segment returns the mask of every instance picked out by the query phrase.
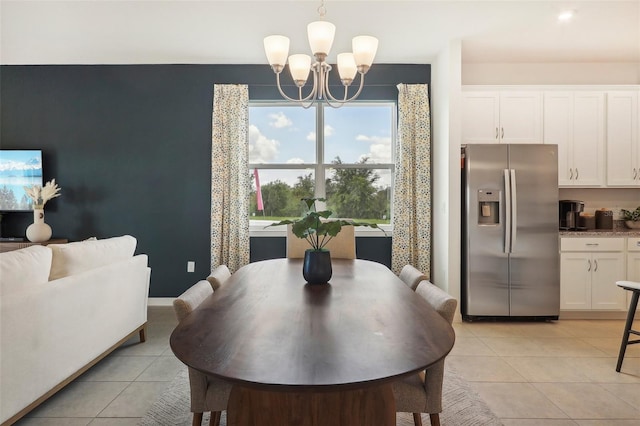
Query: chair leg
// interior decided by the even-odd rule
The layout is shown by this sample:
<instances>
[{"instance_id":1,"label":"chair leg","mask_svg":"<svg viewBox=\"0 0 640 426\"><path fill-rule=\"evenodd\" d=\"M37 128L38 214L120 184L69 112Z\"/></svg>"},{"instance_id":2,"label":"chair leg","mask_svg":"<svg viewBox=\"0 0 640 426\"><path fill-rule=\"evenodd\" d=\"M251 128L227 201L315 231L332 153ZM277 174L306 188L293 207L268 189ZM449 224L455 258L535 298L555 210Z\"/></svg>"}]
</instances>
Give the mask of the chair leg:
<instances>
[{"instance_id":1,"label":"chair leg","mask_svg":"<svg viewBox=\"0 0 640 426\"><path fill-rule=\"evenodd\" d=\"M218 426L220 425L221 415L221 411L212 411L211 414L209 424L209 426Z\"/></svg>"},{"instance_id":2,"label":"chair leg","mask_svg":"<svg viewBox=\"0 0 640 426\"><path fill-rule=\"evenodd\" d=\"M422 422L421 413L413 413L414 425L415 426L422 426Z\"/></svg>"},{"instance_id":3,"label":"chair leg","mask_svg":"<svg viewBox=\"0 0 640 426\"><path fill-rule=\"evenodd\" d=\"M622 340L617 363L616 370L618 372L620 372L626 350L628 343L630 333L633 323L635 314L637 307L640 294L640 291L632 291L632 299L630 304L626 322Z\"/></svg>"},{"instance_id":4,"label":"chair leg","mask_svg":"<svg viewBox=\"0 0 640 426\"><path fill-rule=\"evenodd\" d=\"M139 331L139 339L141 343L145 342L146 340L146 325L144 326Z\"/></svg>"},{"instance_id":5,"label":"chair leg","mask_svg":"<svg viewBox=\"0 0 640 426\"><path fill-rule=\"evenodd\" d=\"M202 421L203 417L203 413L201 412L199 413L193 413L193 417L192 426L201 426Z\"/></svg>"},{"instance_id":6,"label":"chair leg","mask_svg":"<svg viewBox=\"0 0 640 426\"><path fill-rule=\"evenodd\" d=\"M429 414L430 418L431 426L440 426L439 413Z\"/></svg>"}]
</instances>

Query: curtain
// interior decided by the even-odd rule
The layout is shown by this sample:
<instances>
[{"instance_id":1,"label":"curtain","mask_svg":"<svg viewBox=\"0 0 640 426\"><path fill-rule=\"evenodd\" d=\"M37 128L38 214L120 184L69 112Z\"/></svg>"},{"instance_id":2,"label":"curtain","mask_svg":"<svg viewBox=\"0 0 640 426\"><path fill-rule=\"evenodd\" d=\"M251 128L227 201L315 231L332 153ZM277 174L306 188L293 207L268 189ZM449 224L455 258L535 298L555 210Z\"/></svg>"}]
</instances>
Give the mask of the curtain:
<instances>
[{"instance_id":1,"label":"curtain","mask_svg":"<svg viewBox=\"0 0 640 426\"><path fill-rule=\"evenodd\" d=\"M398 102L398 132L395 149L396 163L393 195L393 229L391 266L397 275L405 264L410 264L422 271L426 276L430 277L431 259L431 155L430 110L428 96L428 84L400 84Z\"/></svg>"},{"instance_id":2,"label":"curtain","mask_svg":"<svg viewBox=\"0 0 640 426\"><path fill-rule=\"evenodd\" d=\"M211 270L224 263L232 272L249 263L249 202L250 180L248 169L248 85L214 85L212 130L211 177Z\"/></svg>"}]
</instances>

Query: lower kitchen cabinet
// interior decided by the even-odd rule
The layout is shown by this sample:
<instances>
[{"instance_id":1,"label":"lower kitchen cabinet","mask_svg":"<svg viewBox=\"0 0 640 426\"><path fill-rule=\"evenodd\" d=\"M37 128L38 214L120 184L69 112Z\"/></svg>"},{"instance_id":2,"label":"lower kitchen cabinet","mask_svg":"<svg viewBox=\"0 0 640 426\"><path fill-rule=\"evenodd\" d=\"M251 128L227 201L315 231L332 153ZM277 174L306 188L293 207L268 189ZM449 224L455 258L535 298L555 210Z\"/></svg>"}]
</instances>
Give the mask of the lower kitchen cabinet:
<instances>
[{"instance_id":1,"label":"lower kitchen cabinet","mask_svg":"<svg viewBox=\"0 0 640 426\"><path fill-rule=\"evenodd\" d=\"M627 280L633 281L640 282L640 238L628 238L627 243Z\"/></svg>"},{"instance_id":2,"label":"lower kitchen cabinet","mask_svg":"<svg viewBox=\"0 0 640 426\"><path fill-rule=\"evenodd\" d=\"M625 270L624 238L562 238L561 243L561 310L625 310L627 306L625 293L614 283L626 277Z\"/></svg>"},{"instance_id":3,"label":"lower kitchen cabinet","mask_svg":"<svg viewBox=\"0 0 640 426\"><path fill-rule=\"evenodd\" d=\"M627 238L627 280L631 281L640 282L640 238ZM631 292L627 291L627 307L630 303L631 299ZM638 306L638 311L640 311L640 306Z\"/></svg>"}]
</instances>

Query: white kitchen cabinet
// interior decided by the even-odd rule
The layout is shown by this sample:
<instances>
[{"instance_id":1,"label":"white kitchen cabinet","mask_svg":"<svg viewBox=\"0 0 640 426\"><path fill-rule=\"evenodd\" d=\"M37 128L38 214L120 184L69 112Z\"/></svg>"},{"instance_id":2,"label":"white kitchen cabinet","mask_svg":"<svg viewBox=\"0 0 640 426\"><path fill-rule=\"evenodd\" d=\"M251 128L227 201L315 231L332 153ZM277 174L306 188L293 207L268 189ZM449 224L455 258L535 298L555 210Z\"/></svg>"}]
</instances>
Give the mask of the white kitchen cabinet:
<instances>
[{"instance_id":1,"label":"white kitchen cabinet","mask_svg":"<svg viewBox=\"0 0 640 426\"><path fill-rule=\"evenodd\" d=\"M624 238L561 238L561 310L626 310L626 293L616 286L616 281L625 279L625 271Z\"/></svg>"},{"instance_id":2,"label":"white kitchen cabinet","mask_svg":"<svg viewBox=\"0 0 640 426\"><path fill-rule=\"evenodd\" d=\"M466 144L477 143L542 143L542 94L538 91L463 91L462 98L462 143Z\"/></svg>"},{"instance_id":3,"label":"white kitchen cabinet","mask_svg":"<svg viewBox=\"0 0 640 426\"><path fill-rule=\"evenodd\" d=\"M627 238L627 275L626 279L630 281L640 282L640 238ZM630 303L631 299L631 292L627 290L627 307ZM637 310L640 311L640 306L638 306Z\"/></svg>"},{"instance_id":4,"label":"white kitchen cabinet","mask_svg":"<svg viewBox=\"0 0 640 426\"><path fill-rule=\"evenodd\" d=\"M591 255L586 253L572 253L561 253L561 302L560 306L561 310L591 310L591 287L592 275L588 265L591 259Z\"/></svg>"},{"instance_id":5,"label":"white kitchen cabinet","mask_svg":"<svg viewBox=\"0 0 640 426\"><path fill-rule=\"evenodd\" d=\"M640 282L640 238L627 238L627 280L633 281Z\"/></svg>"},{"instance_id":6,"label":"white kitchen cabinet","mask_svg":"<svg viewBox=\"0 0 640 426\"><path fill-rule=\"evenodd\" d=\"M639 126L638 91L609 91L607 97L607 186L640 187L640 141L638 137Z\"/></svg>"},{"instance_id":7,"label":"white kitchen cabinet","mask_svg":"<svg viewBox=\"0 0 640 426\"><path fill-rule=\"evenodd\" d=\"M605 109L604 92L600 91L550 91L544 93L544 144L558 144L558 160L559 186L599 187L605 185L605 163L604 159L605 145L604 113Z\"/></svg>"}]
</instances>

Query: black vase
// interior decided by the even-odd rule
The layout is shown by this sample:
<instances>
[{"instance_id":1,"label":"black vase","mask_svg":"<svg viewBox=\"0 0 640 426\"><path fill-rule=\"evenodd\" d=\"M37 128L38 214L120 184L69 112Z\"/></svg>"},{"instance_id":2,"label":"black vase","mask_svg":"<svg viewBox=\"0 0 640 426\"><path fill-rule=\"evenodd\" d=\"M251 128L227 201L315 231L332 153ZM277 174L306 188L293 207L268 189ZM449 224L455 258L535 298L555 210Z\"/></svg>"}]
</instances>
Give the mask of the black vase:
<instances>
[{"instance_id":1,"label":"black vase","mask_svg":"<svg viewBox=\"0 0 640 426\"><path fill-rule=\"evenodd\" d=\"M328 251L316 251L312 249L305 250L305 254L303 268L303 276L309 284L323 284L328 282L332 275L332 270L330 252Z\"/></svg>"}]
</instances>

